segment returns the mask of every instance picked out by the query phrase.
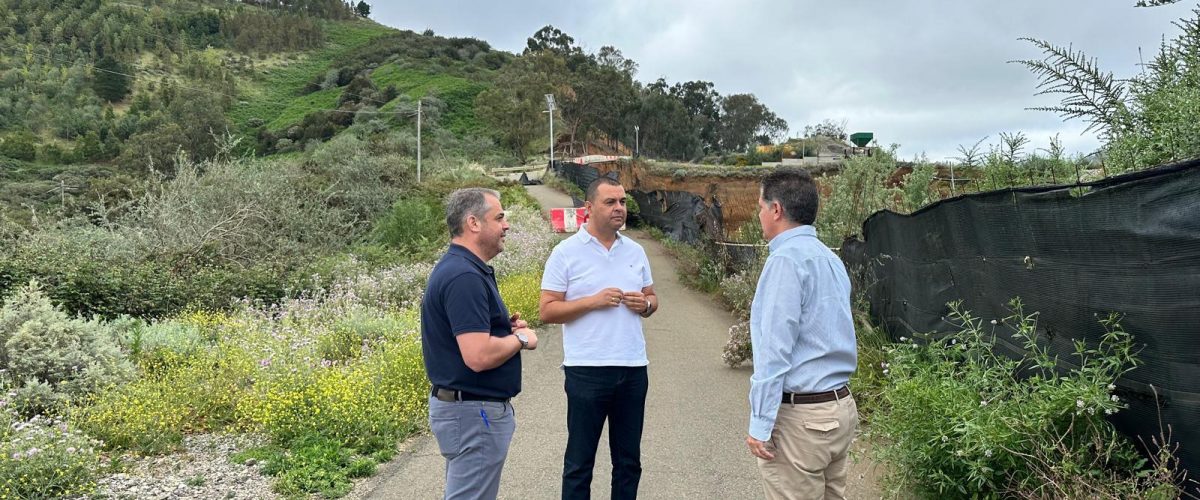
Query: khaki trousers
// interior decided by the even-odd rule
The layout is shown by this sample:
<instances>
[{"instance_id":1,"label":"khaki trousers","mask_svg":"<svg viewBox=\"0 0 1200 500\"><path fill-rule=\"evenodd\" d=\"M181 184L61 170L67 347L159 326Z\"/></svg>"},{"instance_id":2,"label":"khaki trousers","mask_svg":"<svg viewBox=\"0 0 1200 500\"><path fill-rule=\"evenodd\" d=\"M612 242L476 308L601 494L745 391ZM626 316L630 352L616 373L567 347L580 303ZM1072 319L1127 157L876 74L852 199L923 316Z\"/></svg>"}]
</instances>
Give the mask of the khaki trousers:
<instances>
[{"instance_id":1,"label":"khaki trousers","mask_svg":"<svg viewBox=\"0 0 1200 500\"><path fill-rule=\"evenodd\" d=\"M839 400L814 404L782 404L779 409L771 438L764 446L776 457L770 461L757 459L768 500L795 499L843 499L845 490L848 452L859 421L856 403L851 395Z\"/></svg>"}]
</instances>

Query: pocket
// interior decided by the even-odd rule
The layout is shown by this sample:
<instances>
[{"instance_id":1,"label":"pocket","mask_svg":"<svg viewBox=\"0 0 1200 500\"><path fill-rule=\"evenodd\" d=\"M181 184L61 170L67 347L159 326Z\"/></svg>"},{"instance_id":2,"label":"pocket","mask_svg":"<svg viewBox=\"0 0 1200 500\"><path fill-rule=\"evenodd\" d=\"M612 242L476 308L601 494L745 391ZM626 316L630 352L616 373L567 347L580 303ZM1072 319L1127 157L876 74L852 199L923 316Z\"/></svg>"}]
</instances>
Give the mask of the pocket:
<instances>
[{"instance_id":1,"label":"pocket","mask_svg":"<svg viewBox=\"0 0 1200 500\"><path fill-rule=\"evenodd\" d=\"M431 425L431 429L438 443L440 453L444 457L448 459L455 457L460 453L461 443L461 436L459 418L452 416L447 417L431 417L430 421Z\"/></svg>"},{"instance_id":2,"label":"pocket","mask_svg":"<svg viewBox=\"0 0 1200 500\"><path fill-rule=\"evenodd\" d=\"M804 427L809 430L825 433L838 429L841 426L837 420L829 419L831 420L813 420L804 422Z\"/></svg>"}]
</instances>

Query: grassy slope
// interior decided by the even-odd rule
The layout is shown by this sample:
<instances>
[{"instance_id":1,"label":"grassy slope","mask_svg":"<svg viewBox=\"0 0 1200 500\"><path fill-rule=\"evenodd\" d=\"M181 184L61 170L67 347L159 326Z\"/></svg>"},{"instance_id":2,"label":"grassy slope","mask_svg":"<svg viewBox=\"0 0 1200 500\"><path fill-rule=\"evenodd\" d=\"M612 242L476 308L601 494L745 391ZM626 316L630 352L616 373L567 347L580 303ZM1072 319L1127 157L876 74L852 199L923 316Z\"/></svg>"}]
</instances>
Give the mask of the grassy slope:
<instances>
[{"instance_id":1,"label":"grassy slope","mask_svg":"<svg viewBox=\"0 0 1200 500\"><path fill-rule=\"evenodd\" d=\"M315 77L325 73L333 62L346 53L394 30L370 21L356 20L355 21L327 22L324 27L328 38L328 44L322 49L298 55L298 60L267 70L267 74L258 76L255 80L244 82L240 88L242 101L234 105L229 114L233 122L244 132L249 132L246 122L252 118L262 119L272 130L279 130L299 121L305 115L313 110L333 108L341 89L329 89L306 95L300 95L304 86Z\"/></svg>"},{"instance_id":2,"label":"grassy slope","mask_svg":"<svg viewBox=\"0 0 1200 500\"><path fill-rule=\"evenodd\" d=\"M380 89L392 84L402 94L414 99L430 95L436 96L448 105L443 121L446 127L457 134L461 134L478 131L481 127L474 114L474 100L476 95L487 86L464 78L410 69L402 69L390 63L377 69L372 74L372 80ZM395 108L395 100L380 108L385 111Z\"/></svg>"}]
</instances>

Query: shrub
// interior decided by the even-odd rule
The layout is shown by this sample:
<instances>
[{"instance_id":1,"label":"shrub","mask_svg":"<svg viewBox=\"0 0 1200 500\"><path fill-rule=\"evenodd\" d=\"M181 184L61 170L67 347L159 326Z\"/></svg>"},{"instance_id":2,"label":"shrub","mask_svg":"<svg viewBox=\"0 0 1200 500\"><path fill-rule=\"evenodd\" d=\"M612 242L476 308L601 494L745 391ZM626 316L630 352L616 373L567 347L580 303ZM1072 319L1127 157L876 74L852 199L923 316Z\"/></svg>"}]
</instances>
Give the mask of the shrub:
<instances>
[{"instance_id":1,"label":"shrub","mask_svg":"<svg viewBox=\"0 0 1200 500\"><path fill-rule=\"evenodd\" d=\"M17 421L0 429L0 498L65 498L80 497L92 493L96 486L96 474L100 464L94 441L70 427L62 421L36 416L27 421ZM0 421L12 420L13 416L6 408L5 415Z\"/></svg>"},{"instance_id":2,"label":"shrub","mask_svg":"<svg viewBox=\"0 0 1200 500\"><path fill-rule=\"evenodd\" d=\"M374 232L376 241L400 250L420 255L430 255L445 245L449 238L442 213L440 200L431 196L411 196L397 200L390 211L376 226Z\"/></svg>"},{"instance_id":3,"label":"shrub","mask_svg":"<svg viewBox=\"0 0 1200 500\"><path fill-rule=\"evenodd\" d=\"M250 397L243 399L238 411L247 422L266 431L280 445L289 446L306 437L321 436L365 454L390 447L416 429L422 416L427 413L428 384L420 354L420 343L412 336L402 340L386 342L361 361L343 366L331 364L307 370L292 370L270 364L263 367Z\"/></svg>"},{"instance_id":4,"label":"shrub","mask_svg":"<svg viewBox=\"0 0 1200 500\"><path fill-rule=\"evenodd\" d=\"M743 321L734 325L729 328L729 339L723 350L723 362L733 368L752 358L752 346L750 334L750 327L748 321Z\"/></svg>"},{"instance_id":5,"label":"shrub","mask_svg":"<svg viewBox=\"0 0 1200 500\"><path fill-rule=\"evenodd\" d=\"M539 314L540 288L542 273L539 271L512 275L501 278L498 282L499 291L504 302L511 314L520 313L520 317L533 326L540 324Z\"/></svg>"},{"instance_id":6,"label":"shrub","mask_svg":"<svg viewBox=\"0 0 1200 500\"><path fill-rule=\"evenodd\" d=\"M21 132L9 136L0 141L0 155L6 156L13 159L31 162L35 160L37 153L37 138L32 134L28 132Z\"/></svg>"},{"instance_id":7,"label":"shrub","mask_svg":"<svg viewBox=\"0 0 1200 500\"><path fill-rule=\"evenodd\" d=\"M861 233L863 221L876 211L884 209L899 210L904 199L902 189L894 187L887 187L886 183L896 168L893 150L879 152L871 156L854 156L845 160L838 175L824 178L830 189L830 195L822 200L816 223L820 239L831 247L839 247L846 237Z\"/></svg>"},{"instance_id":8,"label":"shrub","mask_svg":"<svg viewBox=\"0 0 1200 500\"><path fill-rule=\"evenodd\" d=\"M222 346L218 348L201 349L188 356L163 349L143 354L140 361L145 374L133 382L105 391L77 412L76 420L90 434L103 440L107 448L130 450L145 454L165 453L177 449L185 433L206 432L238 426L238 405L246 395L256 373L254 360L247 353L233 346Z\"/></svg>"},{"instance_id":9,"label":"shrub","mask_svg":"<svg viewBox=\"0 0 1200 500\"><path fill-rule=\"evenodd\" d=\"M554 246L561 240L561 236L551 230L548 223L536 209L517 206L508 210L507 220L511 224L505 240L505 249L490 262L501 278L511 274L540 273Z\"/></svg>"},{"instance_id":10,"label":"shrub","mask_svg":"<svg viewBox=\"0 0 1200 500\"><path fill-rule=\"evenodd\" d=\"M27 414L56 410L70 399L87 395L130 378L133 373L132 365L124 358L110 329L98 320L86 321L72 318L52 304L35 281L8 296L0 313L0 362L15 382L17 405Z\"/></svg>"},{"instance_id":11,"label":"shrub","mask_svg":"<svg viewBox=\"0 0 1200 500\"><path fill-rule=\"evenodd\" d=\"M1038 340L1037 313L1025 314L1018 299L1010 304L1013 314L986 331L982 322L952 303L952 320L960 329L940 338L925 336L922 344L902 338L902 343L890 349L884 372L889 378L881 396L885 411L875 412L872 428L884 445L877 448L879 455L892 464L892 480L900 486L917 490L931 496L985 497L997 494L1020 497L1054 497L1058 488L1067 482L1088 487L1082 496L1112 498L1145 497L1148 491L1174 490L1169 474L1141 472L1141 459L1130 442L1118 434L1104 417L1126 407L1114 393L1116 379L1137 365L1131 335L1122 330L1115 315L1102 320L1107 332L1095 347L1076 340L1077 369L1058 370L1057 361ZM1021 359L1009 359L993 353L995 335L1008 331L1023 344L1027 354Z\"/></svg>"}]
</instances>

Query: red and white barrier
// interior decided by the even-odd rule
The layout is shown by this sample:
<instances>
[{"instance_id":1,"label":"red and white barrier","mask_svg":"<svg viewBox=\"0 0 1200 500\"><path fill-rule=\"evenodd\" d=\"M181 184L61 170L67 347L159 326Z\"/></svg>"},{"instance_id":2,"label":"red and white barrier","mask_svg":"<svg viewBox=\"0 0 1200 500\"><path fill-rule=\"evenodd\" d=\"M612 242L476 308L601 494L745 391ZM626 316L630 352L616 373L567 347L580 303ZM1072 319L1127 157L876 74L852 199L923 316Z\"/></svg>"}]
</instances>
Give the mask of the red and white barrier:
<instances>
[{"instance_id":1,"label":"red and white barrier","mask_svg":"<svg viewBox=\"0 0 1200 500\"><path fill-rule=\"evenodd\" d=\"M552 208L550 211L550 217L552 228L555 232L574 232L578 231L581 225L587 222L587 210L583 208Z\"/></svg>"}]
</instances>

